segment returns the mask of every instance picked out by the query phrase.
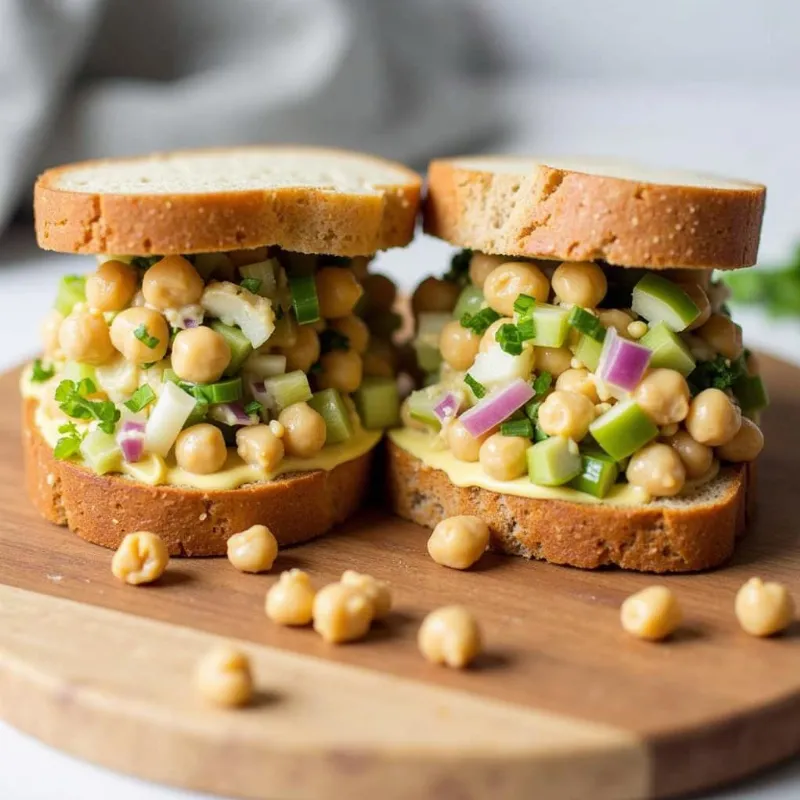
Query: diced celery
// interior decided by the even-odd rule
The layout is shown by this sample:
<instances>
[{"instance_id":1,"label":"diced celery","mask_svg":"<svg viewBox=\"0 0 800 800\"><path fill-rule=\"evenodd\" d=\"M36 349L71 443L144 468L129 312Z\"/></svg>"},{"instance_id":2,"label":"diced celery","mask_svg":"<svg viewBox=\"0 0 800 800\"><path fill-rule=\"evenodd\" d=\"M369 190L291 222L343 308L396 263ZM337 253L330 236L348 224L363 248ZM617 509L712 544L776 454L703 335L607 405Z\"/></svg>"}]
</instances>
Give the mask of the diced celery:
<instances>
[{"instance_id":1,"label":"diced celery","mask_svg":"<svg viewBox=\"0 0 800 800\"><path fill-rule=\"evenodd\" d=\"M465 286L458 298L452 314L453 318L457 320L461 319L465 313L473 314L478 312L481 308L484 302L484 295L481 289L476 286L470 284Z\"/></svg>"},{"instance_id":2,"label":"diced celery","mask_svg":"<svg viewBox=\"0 0 800 800\"><path fill-rule=\"evenodd\" d=\"M114 436L103 431L98 428L88 434L84 439L80 447L81 455L88 466L99 476L119 469L121 458L121 451Z\"/></svg>"},{"instance_id":3,"label":"diced celery","mask_svg":"<svg viewBox=\"0 0 800 800\"><path fill-rule=\"evenodd\" d=\"M767 407L769 403L769 400L766 388L761 377L757 375L752 376L748 375L743 375L734 382L731 388L743 411L747 413L759 411Z\"/></svg>"},{"instance_id":4,"label":"diced celery","mask_svg":"<svg viewBox=\"0 0 800 800\"><path fill-rule=\"evenodd\" d=\"M255 377L259 380L263 380L269 377L285 373L286 371L287 358L283 355L268 353L261 353L257 351L251 354L246 360L242 366L242 372Z\"/></svg>"},{"instance_id":5,"label":"diced celery","mask_svg":"<svg viewBox=\"0 0 800 800\"><path fill-rule=\"evenodd\" d=\"M62 277L59 283L54 306L63 316L68 316L71 312L74 306L78 303L86 301L85 288L85 277L76 275L68 275Z\"/></svg>"},{"instance_id":6,"label":"diced celery","mask_svg":"<svg viewBox=\"0 0 800 800\"><path fill-rule=\"evenodd\" d=\"M658 428L634 400L626 400L618 403L595 420L590 426L589 431L602 449L618 462L632 454L658 435Z\"/></svg>"},{"instance_id":7,"label":"diced celery","mask_svg":"<svg viewBox=\"0 0 800 800\"><path fill-rule=\"evenodd\" d=\"M244 362L253 351L253 346L239 328L225 324L218 320L214 320L211 324L211 328L221 335L227 343L231 352L231 359L229 364L224 373L225 376L233 376L238 374Z\"/></svg>"},{"instance_id":8,"label":"diced celery","mask_svg":"<svg viewBox=\"0 0 800 800\"><path fill-rule=\"evenodd\" d=\"M650 327L645 335L638 341L653 352L649 366L653 368L666 368L675 370L686 376L695 369L695 361L685 343L662 321Z\"/></svg>"},{"instance_id":9,"label":"diced celery","mask_svg":"<svg viewBox=\"0 0 800 800\"><path fill-rule=\"evenodd\" d=\"M261 282L255 293L259 295L273 299L277 296L278 285L277 276L280 266L278 260L273 258L243 266L239 268L240 275L244 278L254 279Z\"/></svg>"},{"instance_id":10,"label":"diced celery","mask_svg":"<svg viewBox=\"0 0 800 800\"><path fill-rule=\"evenodd\" d=\"M368 429L382 429L396 426L399 422L399 395L396 381L392 378L366 377L354 395L353 399L364 427Z\"/></svg>"},{"instance_id":11,"label":"diced celery","mask_svg":"<svg viewBox=\"0 0 800 800\"><path fill-rule=\"evenodd\" d=\"M408 413L411 418L428 426L437 431L441 428L441 422L435 413L434 408L437 404L441 392L437 388L434 392L434 386L424 389L412 392L407 401L408 405Z\"/></svg>"},{"instance_id":12,"label":"diced celery","mask_svg":"<svg viewBox=\"0 0 800 800\"><path fill-rule=\"evenodd\" d=\"M603 344L585 334L580 334L574 353L575 358L582 362L591 372L596 372L598 367Z\"/></svg>"},{"instance_id":13,"label":"diced celery","mask_svg":"<svg viewBox=\"0 0 800 800\"><path fill-rule=\"evenodd\" d=\"M569 483L573 488L600 498L606 497L619 476L619 464L610 456L599 449L582 453L582 472Z\"/></svg>"},{"instance_id":14,"label":"diced celery","mask_svg":"<svg viewBox=\"0 0 800 800\"><path fill-rule=\"evenodd\" d=\"M90 379L96 386L98 385L95 367L86 363L71 361L65 363L63 370L63 378L67 380L73 380L77 385L81 380Z\"/></svg>"},{"instance_id":15,"label":"diced celery","mask_svg":"<svg viewBox=\"0 0 800 800\"><path fill-rule=\"evenodd\" d=\"M145 451L165 457L171 448L187 420L195 409L196 403L195 397L182 389L176 384L172 382L165 382L160 395L147 421L145 432Z\"/></svg>"},{"instance_id":16,"label":"diced celery","mask_svg":"<svg viewBox=\"0 0 800 800\"><path fill-rule=\"evenodd\" d=\"M350 438L353 434L353 426L346 406L340 393L337 389L330 388L315 393L308 401L308 405L322 416L326 425L326 444L337 444Z\"/></svg>"},{"instance_id":17,"label":"diced celery","mask_svg":"<svg viewBox=\"0 0 800 800\"><path fill-rule=\"evenodd\" d=\"M581 472L582 464L581 456L577 444L570 439L559 436L552 436L529 447L526 454L529 477L532 483L545 486L559 486L569 482Z\"/></svg>"},{"instance_id":18,"label":"diced celery","mask_svg":"<svg viewBox=\"0 0 800 800\"><path fill-rule=\"evenodd\" d=\"M278 413L292 404L300 402L306 402L311 399L312 394L306 374L299 369L291 372L267 378L264 382L265 389L270 399L269 404L272 411Z\"/></svg>"},{"instance_id":19,"label":"diced celery","mask_svg":"<svg viewBox=\"0 0 800 800\"><path fill-rule=\"evenodd\" d=\"M569 309L544 303L537 303L533 309L532 316L534 324L534 333L533 344L537 346L550 347L561 347L566 339L570 329L569 320Z\"/></svg>"},{"instance_id":20,"label":"diced celery","mask_svg":"<svg viewBox=\"0 0 800 800\"><path fill-rule=\"evenodd\" d=\"M449 313L427 312L419 313L417 334L413 342L417 357L418 365L424 372L431 372L437 369L441 363L442 358L439 346L441 331L452 318Z\"/></svg>"},{"instance_id":21,"label":"diced celery","mask_svg":"<svg viewBox=\"0 0 800 800\"><path fill-rule=\"evenodd\" d=\"M700 310L685 291L679 286L668 279L653 273L646 273L635 285L632 295L632 310L650 323L664 322L672 330L678 332L685 330L700 314Z\"/></svg>"}]
</instances>

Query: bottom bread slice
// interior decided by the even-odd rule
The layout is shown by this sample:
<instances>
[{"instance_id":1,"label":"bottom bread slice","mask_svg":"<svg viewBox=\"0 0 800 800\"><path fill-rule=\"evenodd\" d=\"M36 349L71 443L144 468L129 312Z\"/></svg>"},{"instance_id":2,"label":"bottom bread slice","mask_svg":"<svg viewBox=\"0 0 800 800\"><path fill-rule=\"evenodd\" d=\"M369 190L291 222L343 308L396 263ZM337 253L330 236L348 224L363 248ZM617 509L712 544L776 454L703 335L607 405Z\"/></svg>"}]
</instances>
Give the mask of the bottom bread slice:
<instances>
[{"instance_id":1,"label":"bottom bread slice","mask_svg":"<svg viewBox=\"0 0 800 800\"><path fill-rule=\"evenodd\" d=\"M248 485L237 489L209 491L177 486L151 486L114 475L98 476L86 468L73 462L57 460L34 423L36 400L24 400L23 441L27 490L36 508L49 521L65 526L87 541L115 549L126 533L141 530L156 532L163 539L172 555L199 556L226 555L228 537L255 524L266 524L282 546L296 544L319 536L354 513L361 503L369 484L371 452L326 471L322 470L290 474L270 482Z\"/></svg>"},{"instance_id":2,"label":"bottom bread slice","mask_svg":"<svg viewBox=\"0 0 800 800\"><path fill-rule=\"evenodd\" d=\"M654 500L646 505L632 507L525 498L476 487L458 487L451 483L446 473L430 467L391 441L387 442L388 489L395 513L428 528L453 515L475 515L489 523L492 550L582 568L616 566L632 570L661 573L695 571L719 566L732 555L737 537L745 531L748 513L748 493L752 493L753 469L747 465L724 466L716 479L687 497Z\"/></svg>"}]
</instances>

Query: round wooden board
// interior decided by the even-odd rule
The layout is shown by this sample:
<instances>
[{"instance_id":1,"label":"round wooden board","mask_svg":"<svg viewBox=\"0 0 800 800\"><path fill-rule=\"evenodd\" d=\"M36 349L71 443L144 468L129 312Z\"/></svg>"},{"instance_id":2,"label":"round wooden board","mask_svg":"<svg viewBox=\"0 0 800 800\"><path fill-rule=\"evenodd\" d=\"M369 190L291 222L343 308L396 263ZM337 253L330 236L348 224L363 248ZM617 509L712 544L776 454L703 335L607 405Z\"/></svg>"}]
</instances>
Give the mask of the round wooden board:
<instances>
[{"instance_id":1,"label":"round wooden board","mask_svg":"<svg viewBox=\"0 0 800 800\"><path fill-rule=\"evenodd\" d=\"M440 568L425 554L426 531L372 509L326 539L281 552L275 571L295 566L309 569L318 585L337 578L345 567L369 572L392 583L397 610L361 644L328 647L310 630L280 629L263 616L263 593L276 577L240 575L224 559L173 561L161 583L147 588L117 584L109 572L110 553L39 519L23 495L15 373L0 380L0 717L71 754L146 778L193 789L251 798L519 798L612 798L665 797L734 780L800 751L800 638L797 627L775 640L754 640L740 631L733 615L734 591L753 573L786 582L800 599L800 534L795 507L800 446L800 370L764 359L774 405L765 419L768 447L759 469L760 514L729 567L709 573L658 578L615 571L586 572L488 554L474 570L463 573ZM239 639L252 655L261 692L254 706L240 712L207 708L193 693L190 676L195 660L219 637ZM458 672L426 664L415 648L416 629L426 611L456 601L475 609L485 632L487 650L474 669ZM674 640L656 646L630 638L619 629L618 605L629 593L659 580L679 594L687 622Z\"/></svg>"}]
</instances>

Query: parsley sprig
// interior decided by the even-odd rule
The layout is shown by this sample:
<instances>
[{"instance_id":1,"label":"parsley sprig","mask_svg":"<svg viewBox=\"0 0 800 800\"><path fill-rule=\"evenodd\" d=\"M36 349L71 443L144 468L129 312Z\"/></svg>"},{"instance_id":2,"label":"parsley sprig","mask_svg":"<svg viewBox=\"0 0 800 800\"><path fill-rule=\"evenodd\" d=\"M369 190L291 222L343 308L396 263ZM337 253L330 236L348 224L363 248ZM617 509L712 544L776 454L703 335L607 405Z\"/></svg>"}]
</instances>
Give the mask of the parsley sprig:
<instances>
[{"instance_id":1,"label":"parsley sprig","mask_svg":"<svg viewBox=\"0 0 800 800\"><path fill-rule=\"evenodd\" d=\"M77 428L74 422L69 422L62 425L58 428L58 432L65 435L58 439L54 449L54 457L59 460L63 460L68 459L77 454L79 450L86 433L81 433Z\"/></svg>"},{"instance_id":2,"label":"parsley sprig","mask_svg":"<svg viewBox=\"0 0 800 800\"><path fill-rule=\"evenodd\" d=\"M95 401L87 398L98 391L94 383L90 378L84 378L77 384L71 380L62 380L56 389L54 397L60 408L66 415L74 419L90 420L94 419L98 421L100 429L109 434L113 434L117 423L120 417L120 411L112 401Z\"/></svg>"},{"instance_id":3,"label":"parsley sprig","mask_svg":"<svg viewBox=\"0 0 800 800\"><path fill-rule=\"evenodd\" d=\"M41 359L36 359L33 363L31 377L31 382L44 382L52 378L55 373L55 370L53 366L45 367Z\"/></svg>"},{"instance_id":4,"label":"parsley sprig","mask_svg":"<svg viewBox=\"0 0 800 800\"><path fill-rule=\"evenodd\" d=\"M745 358L744 354L737 359L732 361L719 354L712 360L698 362L694 370L689 374L687 381L693 396L708 388L716 388L722 390L729 389L740 378L746 374Z\"/></svg>"}]
</instances>

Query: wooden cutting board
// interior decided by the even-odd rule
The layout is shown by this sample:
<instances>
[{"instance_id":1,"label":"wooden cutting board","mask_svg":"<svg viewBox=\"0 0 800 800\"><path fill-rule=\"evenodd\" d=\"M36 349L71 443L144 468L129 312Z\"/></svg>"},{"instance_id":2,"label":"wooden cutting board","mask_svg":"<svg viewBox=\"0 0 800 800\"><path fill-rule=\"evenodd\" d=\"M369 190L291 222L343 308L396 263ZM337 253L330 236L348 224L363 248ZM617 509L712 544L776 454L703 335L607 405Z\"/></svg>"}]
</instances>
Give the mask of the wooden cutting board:
<instances>
[{"instance_id":1,"label":"wooden cutting board","mask_svg":"<svg viewBox=\"0 0 800 800\"><path fill-rule=\"evenodd\" d=\"M712 573L658 578L610 570L593 573L490 555L464 574L437 566L425 554L426 531L393 518L378 506L323 540L282 552L274 569L303 567L320 586L352 567L391 582L397 611L359 644L328 647L310 630L280 629L263 614L264 593L276 576L239 575L224 559L174 561L158 586L130 587L117 583L109 572L110 553L38 519L22 491L16 374L0 380L0 717L62 750L115 769L182 787L250 798L309 798L465 800L469 798L607 798L664 797L733 780L800 751L800 631L772 640L754 640L740 631L733 614L734 592L751 574L785 581L800 601L800 537L796 501L800 494L800 370L764 359L774 404L766 418L767 448L760 473L760 516L730 566ZM253 657L260 693L253 708L232 712L209 708L193 693L190 676L194 663L220 636L241 641ZM455 601L472 607L484 628L487 650L474 670L456 672L425 663L414 646L417 627L428 610ZM628 594L656 581L667 583L680 596L687 623L673 641L656 645L632 639L619 628L619 604Z\"/></svg>"}]
</instances>

